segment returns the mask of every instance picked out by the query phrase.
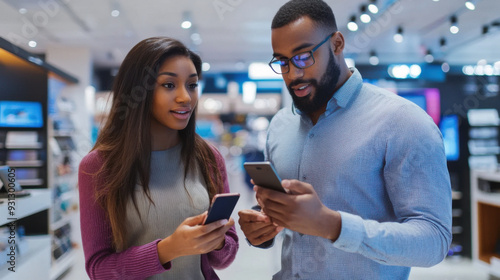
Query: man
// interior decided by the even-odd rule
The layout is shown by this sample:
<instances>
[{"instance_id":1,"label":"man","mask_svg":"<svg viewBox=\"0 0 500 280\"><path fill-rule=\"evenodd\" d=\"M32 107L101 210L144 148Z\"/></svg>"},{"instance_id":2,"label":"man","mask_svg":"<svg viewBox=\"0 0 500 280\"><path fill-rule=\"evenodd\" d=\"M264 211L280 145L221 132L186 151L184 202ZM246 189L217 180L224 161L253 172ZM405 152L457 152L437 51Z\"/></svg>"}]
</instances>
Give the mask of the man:
<instances>
[{"instance_id":1,"label":"man","mask_svg":"<svg viewBox=\"0 0 500 280\"><path fill-rule=\"evenodd\" d=\"M273 279L408 279L411 266L431 266L443 261L451 241L451 191L441 134L429 116L416 105L390 92L362 82L362 77L356 69L347 67L343 55L345 44L343 35L338 31L332 9L321 0L292 0L280 8L272 21L272 45L274 53L270 65L276 72L281 74L293 99L293 108L283 108L273 119L269 127L266 148L266 159L272 162L281 178L294 180L282 180L283 187L288 190L286 194L255 186L256 196L262 211L244 210L239 212L239 223L249 242L255 246L266 247L283 228L282 266Z\"/></svg>"}]
</instances>

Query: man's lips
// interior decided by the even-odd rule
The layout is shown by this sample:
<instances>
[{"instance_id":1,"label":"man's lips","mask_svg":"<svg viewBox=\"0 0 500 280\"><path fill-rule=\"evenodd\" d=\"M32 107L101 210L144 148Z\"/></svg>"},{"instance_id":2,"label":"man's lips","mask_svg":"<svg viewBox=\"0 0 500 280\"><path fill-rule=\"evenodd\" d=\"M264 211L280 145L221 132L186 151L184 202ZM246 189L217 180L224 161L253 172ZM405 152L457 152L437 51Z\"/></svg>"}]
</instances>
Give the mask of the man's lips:
<instances>
[{"instance_id":1,"label":"man's lips","mask_svg":"<svg viewBox=\"0 0 500 280\"><path fill-rule=\"evenodd\" d=\"M292 87L291 88L296 96L299 97L304 97L310 94L311 88L311 84L309 83L303 83Z\"/></svg>"}]
</instances>

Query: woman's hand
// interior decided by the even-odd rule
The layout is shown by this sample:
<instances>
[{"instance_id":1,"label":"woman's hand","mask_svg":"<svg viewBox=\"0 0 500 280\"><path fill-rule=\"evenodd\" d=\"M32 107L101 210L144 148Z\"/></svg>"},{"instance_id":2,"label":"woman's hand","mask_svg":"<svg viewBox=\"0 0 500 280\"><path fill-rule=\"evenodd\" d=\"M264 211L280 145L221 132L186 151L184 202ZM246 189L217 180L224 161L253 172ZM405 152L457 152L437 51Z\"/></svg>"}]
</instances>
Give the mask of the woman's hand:
<instances>
[{"instance_id":1,"label":"woman's hand","mask_svg":"<svg viewBox=\"0 0 500 280\"><path fill-rule=\"evenodd\" d=\"M178 257L189 255L204 254L223 247L224 246L225 234L234 223L234 219L226 220L221 220L205 225L201 223L206 219L207 211L199 215L185 219L178 227L173 234L160 241L157 246L159 258L161 263L164 264Z\"/></svg>"}]
</instances>

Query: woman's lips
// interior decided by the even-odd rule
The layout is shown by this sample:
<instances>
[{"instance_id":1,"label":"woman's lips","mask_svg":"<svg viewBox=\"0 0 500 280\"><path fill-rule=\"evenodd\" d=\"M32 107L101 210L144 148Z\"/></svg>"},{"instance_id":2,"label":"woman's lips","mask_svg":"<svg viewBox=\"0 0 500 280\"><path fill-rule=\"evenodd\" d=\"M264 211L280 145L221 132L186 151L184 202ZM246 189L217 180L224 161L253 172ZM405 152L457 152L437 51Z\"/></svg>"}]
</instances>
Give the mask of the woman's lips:
<instances>
[{"instance_id":1,"label":"woman's lips","mask_svg":"<svg viewBox=\"0 0 500 280\"><path fill-rule=\"evenodd\" d=\"M172 110L171 112L174 117L181 120L185 120L189 118L190 116L191 111L189 110Z\"/></svg>"}]
</instances>

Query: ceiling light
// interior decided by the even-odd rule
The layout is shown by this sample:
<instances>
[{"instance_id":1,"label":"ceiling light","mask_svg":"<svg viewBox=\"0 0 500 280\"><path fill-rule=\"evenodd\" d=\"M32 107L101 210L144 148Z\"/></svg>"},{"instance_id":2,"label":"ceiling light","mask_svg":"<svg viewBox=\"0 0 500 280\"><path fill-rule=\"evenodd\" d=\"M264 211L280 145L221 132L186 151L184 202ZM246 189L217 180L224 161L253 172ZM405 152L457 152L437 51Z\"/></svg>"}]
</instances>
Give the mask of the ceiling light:
<instances>
[{"instance_id":1,"label":"ceiling light","mask_svg":"<svg viewBox=\"0 0 500 280\"><path fill-rule=\"evenodd\" d=\"M369 23L371 21L371 17L367 14L367 7L364 5L362 5L361 8L361 13L360 18L361 22L365 23Z\"/></svg>"},{"instance_id":2,"label":"ceiling light","mask_svg":"<svg viewBox=\"0 0 500 280\"><path fill-rule=\"evenodd\" d=\"M399 79L405 79L409 76L410 72L410 68L406 65L394 65L389 67L388 71L391 77L393 77Z\"/></svg>"},{"instance_id":3,"label":"ceiling light","mask_svg":"<svg viewBox=\"0 0 500 280\"><path fill-rule=\"evenodd\" d=\"M453 34L457 34L459 32L459 28L457 22L457 18L456 16L452 16L450 19L451 24L450 28L450 32Z\"/></svg>"},{"instance_id":4,"label":"ceiling light","mask_svg":"<svg viewBox=\"0 0 500 280\"><path fill-rule=\"evenodd\" d=\"M402 27L398 27L397 32L394 36L393 38L395 42L400 43L402 43L404 39L403 35L403 31Z\"/></svg>"},{"instance_id":5,"label":"ceiling light","mask_svg":"<svg viewBox=\"0 0 500 280\"><path fill-rule=\"evenodd\" d=\"M478 65L474 67L474 74L479 76L483 76L484 74L484 66L480 65Z\"/></svg>"},{"instance_id":6,"label":"ceiling light","mask_svg":"<svg viewBox=\"0 0 500 280\"><path fill-rule=\"evenodd\" d=\"M487 65L487 60L485 59L480 59L477 63L477 65L482 65L483 66Z\"/></svg>"},{"instance_id":7,"label":"ceiling light","mask_svg":"<svg viewBox=\"0 0 500 280\"><path fill-rule=\"evenodd\" d=\"M181 26L183 29L187 29L191 28L192 25L190 13L188 12L184 12L183 15L183 20L181 24Z\"/></svg>"},{"instance_id":8,"label":"ceiling light","mask_svg":"<svg viewBox=\"0 0 500 280\"><path fill-rule=\"evenodd\" d=\"M37 42L32 40L33 41L29 41L28 45L32 48L35 48L37 46Z\"/></svg>"},{"instance_id":9,"label":"ceiling light","mask_svg":"<svg viewBox=\"0 0 500 280\"><path fill-rule=\"evenodd\" d=\"M192 41L195 45L200 45L202 43L202 39L200 34L198 32L195 26L191 28L191 33L190 37Z\"/></svg>"},{"instance_id":10,"label":"ceiling light","mask_svg":"<svg viewBox=\"0 0 500 280\"><path fill-rule=\"evenodd\" d=\"M414 78L418 78L420 75L422 71L420 66L416 64L414 64L410 66L410 77Z\"/></svg>"},{"instance_id":11,"label":"ceiling light","mask_svg":"<svg viewBox=\"0 0 500 280\"><path fill-rule=\"evenodd\" d=\"M441 68L444 73L448 73L450 70L450 65L448 63L444 62L441 67Z\"/></svg>"},{"instance_id":12,"label":"ceiling light","mask_svg":"<svg viewBox=\"0 0 500 280\"><path fill-rule=\"evenodd\" d=\"M434 56L432 54L431 50L427 50L427 52L424 58L425 62L430 63L432 63L434 60Z\"/></svg>"},{"instance_id":13,"label":"ceiling light","mask_svg":"<svg viewBox=\"0 0 500 280\"><path fill-rule=\"evenodd\" d=\"M370 54L369 63L374 66L375 66L379 64L379 60L378 56L377 56L375 51L371 51Z\"/></svg>"},{"instance_id":14,"label":"ceiling light","mask_svg":"<svg viewBox=\"0 0 500 280\"><path fill-rule=\"evenodd\" d=\"M20 14L26 14L27 13L27 9L25 8L21 8L18 10Z\"/></svg>"},{"instance_id":15,"label":"ceiling light","mask_svg":"<svg viewBox=\"0 0 500 280\"><path fill-rule=\"evenodd\" d=\"M257 86L255 82L244 82L242 86L243 91L242 98L243 102L247 104L251 104L255 101L256 97L257 90Z\"/></svg>"},{"instance_id":16,"label":"ceiling light","mask_svg":"<svg viewBox=\"0 0 500 280\"><path fill-rule=\"evenodd\" d=\"M353 15L350 20L348 24L347 25L348 29L353 32L357 31L358 30L358 26L356 22L356 17L357 16Z\"/></svg>"},{"instance_id":17,"label":"ceiling light","mask_svg":"<svg viewBox=\"0 0 500 280\"><path fill-rule=\"evenodd\" d=\"M368 10L373 14L377 14L379 10L376 4L375 5L376 0L372 0L369 2L371 2L368 6Z\"/></svg>"},{"instance_id":18,"label":"ceiling light","mask_svg":"<svg viewBox=\"0 0 500 280\"><path fill-rule=\"evenodd\" d=\"M112 0L110 4L111 12L111 16L116 18L117 17L120 15L121 6L118 0Z\"/></svg>"},{"instance_id":19,"label":"ceiling light","mask_svg":"<svg viewBox=\"0 0 500 280\"><path fill-rule=\"evenodd\" d=\"M466 75L470 76L474 74L474 67L470 65L467 65L463 67L462 72Z\"/></svg>"},{"instance_id":20,"label":"ceiling light","mask_svg":"<svg viewBox=\"0 0 500 280\"><path fill-rule=\"evenodd\" d=\"M490 76L492 76L494 73L494 69L492 65L487 65L485 66L484 67L484 71L485 75Z\"/></svg>"},{"instance_id":21,"label":"ceiling light","mask_svg":"<svg viewBox=\"0 0 500 280\"><path fill-rule=\"evenodd\" d=\"M208 62L204 62L203 64L202 62L202 71L203 71L205 72L210 70L211 66Z\"/></svg>"},{"instance_id":22,"label":"ceiling light","mask_svg":"<svg viewBox=\"0 0 500 280\"><path fill-rule=\"evenodd\" d=\"M191 33L190 39L194 41L201 40L201 37L199 33L193 33L192 35Z\"/></svg>"},{"instance_id":23,"label":"ceiling light","mask_svg":"<svg viewBox=\"0 0 500 280\"><path fill-rule=\"evenodd\" d=\"M189 21L183 21L181 25L182 28L185 29L189 29L192 25L193 24Z\"/></svg>"},{"instance_id":24,"label":"ceiling light","mask_svg":"<svg viewBox=\"0 0 500 280\"><path fill-rule=\"evenodd\" d=\"M474 1L467 1L466 0L465 5L469 10L475 10L476 6L475 8L475 4Z\"/></svg>"}]
</instances>

